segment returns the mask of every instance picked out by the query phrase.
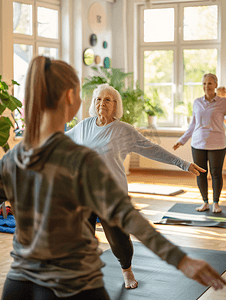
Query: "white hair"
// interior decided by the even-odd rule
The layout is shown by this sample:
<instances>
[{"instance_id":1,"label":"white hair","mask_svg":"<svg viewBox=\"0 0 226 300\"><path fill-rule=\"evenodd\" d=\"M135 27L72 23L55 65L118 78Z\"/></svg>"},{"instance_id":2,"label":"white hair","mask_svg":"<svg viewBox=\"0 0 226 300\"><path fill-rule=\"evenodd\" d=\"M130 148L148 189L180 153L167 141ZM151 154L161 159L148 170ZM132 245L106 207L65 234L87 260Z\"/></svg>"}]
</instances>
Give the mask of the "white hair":
<instances>
[{"instance_id":1,"label":"white hair","mask_svg":"<svg viewBox=\"0 0 226 300\"><path fill-rule=\"evenodd\" d=\"M106 84L102 84L100 85L94 90L92 95L91 104L89 108L89 115L92 117L98 116L98 115L95 108L95 100L98 96L101 91L106 90L113 96L115 101L116 101L116 108L115 113L113 117L115 119L120 119L123 115L123 108L122 99L120 93L115 89L107 83Z\"/></svg>"}]
</instances>

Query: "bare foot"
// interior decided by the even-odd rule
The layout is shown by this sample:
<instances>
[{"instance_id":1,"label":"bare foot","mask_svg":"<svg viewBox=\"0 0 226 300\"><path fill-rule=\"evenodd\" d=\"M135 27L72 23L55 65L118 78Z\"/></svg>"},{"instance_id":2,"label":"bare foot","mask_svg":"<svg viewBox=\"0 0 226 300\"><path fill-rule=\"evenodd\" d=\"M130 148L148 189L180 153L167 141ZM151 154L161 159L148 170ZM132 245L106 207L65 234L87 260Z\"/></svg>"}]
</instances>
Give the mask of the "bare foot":
<instances>
[{"instance_id":1,"label":"bare foot","mask_svg":"<svg viewBox=\"0 0 226 300\"><path fill-rule=\"evenodd\" d=\"M131 267L127 269L122 269L123 274L125 283L125 288L128 289L134 289L138 287L138 282L135 280L133 272L132 273L132 269Z\"/></svg>"},{"instance_id":2,"label":"bare foot","mask_svg":"<svg viewBox=\"0 0 226 300\"><path fill-rule=\"evenodd\" d=\"M218 204L219 203L215 203L214 201L212 208L212 212L215 213L220 213L222 211Z\"/></svg>"},{"instance_id":3,"label":"bare foot","mask_svg":"<svg viewBox=\"0 0 226 300\"><path fill-rule=\"evenodd\" d=\"M203 203L203 205L199 207L196 208L196 211L202 212L208 210L209 210L209 204L207 203Z\"/></svg>"}]
</instances>

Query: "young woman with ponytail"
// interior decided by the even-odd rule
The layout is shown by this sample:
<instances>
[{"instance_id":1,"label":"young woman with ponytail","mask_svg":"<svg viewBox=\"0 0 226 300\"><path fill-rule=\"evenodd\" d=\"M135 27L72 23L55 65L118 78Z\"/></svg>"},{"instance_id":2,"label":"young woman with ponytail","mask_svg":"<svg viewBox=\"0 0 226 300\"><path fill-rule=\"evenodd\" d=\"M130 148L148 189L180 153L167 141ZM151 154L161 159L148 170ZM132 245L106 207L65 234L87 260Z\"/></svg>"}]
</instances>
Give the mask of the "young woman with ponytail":
<instances>
[{"instance_id":1,"label":"young woman with ponytail","mask_svg":"<svg viewBox=\"0 0 226 300\"><path fill-rule=\"evenodd\" d=\"M50 59L39 56L32 60L27 75L25 97L25 118L26 128L23 140L5 155L0 161L0 203L6 200L10 201L16 222L16 229L13 241L13 249L11 253L13 260L3 288L2 300L9 300L14 299L21 300L66 299L82 300L87 299L110 300L104 286L101 269L104 265L100 259L100 252L93 228L88 220L93 212L110 226L117 226L126 233L134 235L161 258L179 269L187 276L205 285L211 285L216 289L222 288L225 282L215 270L205 261L191 259L175 245L165 238L150 225L132 205L128 195L117 184L103 161L97 153L86 147L75 144L69 137L64 134L64 125L74 117L80 106L80 86L78 77L72 67L63 61Z\"/></svg>"}]
</instances>

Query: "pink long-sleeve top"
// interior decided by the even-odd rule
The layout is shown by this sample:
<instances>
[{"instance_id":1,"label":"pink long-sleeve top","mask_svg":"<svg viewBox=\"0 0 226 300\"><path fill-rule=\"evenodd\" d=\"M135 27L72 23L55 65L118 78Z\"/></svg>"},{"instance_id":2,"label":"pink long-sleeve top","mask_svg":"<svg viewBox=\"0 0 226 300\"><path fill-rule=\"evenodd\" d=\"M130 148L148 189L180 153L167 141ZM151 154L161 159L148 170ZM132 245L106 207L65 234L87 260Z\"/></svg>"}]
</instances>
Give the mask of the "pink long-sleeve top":
<instances>
[{"instance_id":1,"label":"pink long-sleeve top","mask_svg":"<svg viewBox=\"0 0 226 300\"><path fill-rule=\"evenodd\" d=\"M205 96L198 98L194 101L193 108L193 116L192 121L188 129L179 140L183 145L192 137L191 144L192 148L200 149L213 150L222 149L226 148L226 142L225 129L223 124L224 118L226 114L226 98L222 98L216 95L210 102L205 99Z\"/></svg>"}]
</instances>

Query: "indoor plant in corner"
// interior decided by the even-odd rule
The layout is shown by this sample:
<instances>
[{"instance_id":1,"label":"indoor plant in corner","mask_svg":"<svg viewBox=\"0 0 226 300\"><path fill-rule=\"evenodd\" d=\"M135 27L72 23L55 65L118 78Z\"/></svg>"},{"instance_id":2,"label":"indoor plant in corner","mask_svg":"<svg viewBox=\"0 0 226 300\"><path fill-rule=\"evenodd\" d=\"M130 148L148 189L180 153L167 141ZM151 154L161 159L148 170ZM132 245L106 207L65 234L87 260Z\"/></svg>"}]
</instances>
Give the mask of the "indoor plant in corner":
<instances>
[{"instance_id":1,"label":"indoor plant in corner","mask_svg":"<svg viewBox=\"0 0 226 300\"><path fill-rule=\"evenodd\" d=\"M82 86L82 94L85 99L90 100L94 89L101 84L107 83L114 88L120 93L122 99L123 107L124 112L121 121L134 125L138 120L142 113L144 109L144 100L143 102L144 92L140 87L138 82L134 83L133 76L133 72L127 73L120 69L116 68L92 67L95 72L95 75L89 78L85 78L84 83ZM130 156L128 155L124 163L125 171L127 175L128 173L130 159Z\"/></svg>"},{"instance_id":2,"label":"indoor plant in corner","mask_svg":"<svg viewBox=\"0 0 226 300\"><path fill-rule=\"evenodd\" d=\"M16 108L20 113L19 108L20 107L22 107L22 104L20 100L9 94L8 89L9 91L9 87L4 80L3 82L2 79L2 75L0 75L0 145L6 153L9 148L8 139L9 139L10 131L11 127L15 128L14 127L11 121L8 117L4 116L3 117L3 113L6 109L7 108L13 112ZM6 220L7 216L5 204L3 201L2 208L3 214L3 218ZM17 84L15 85L19 85L16 81L12 80L12 85Z\"/></svg>"}]
</instances>

